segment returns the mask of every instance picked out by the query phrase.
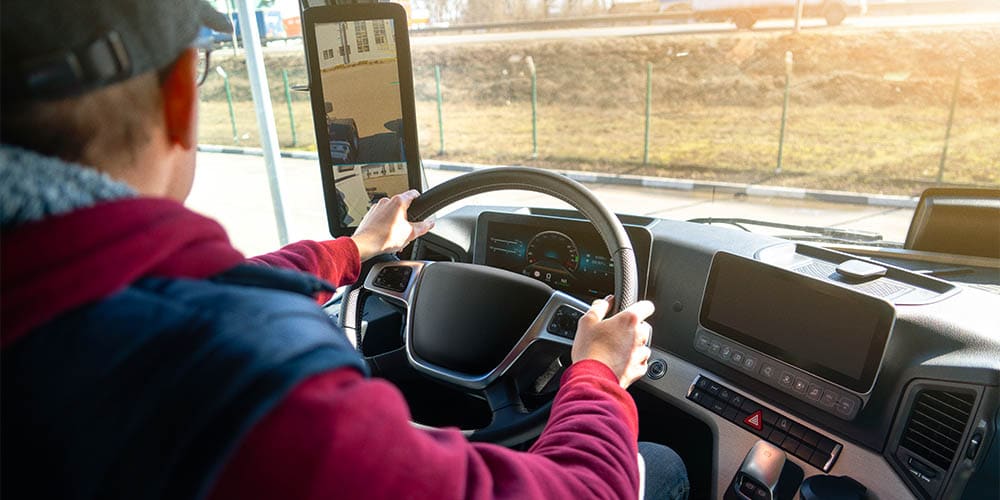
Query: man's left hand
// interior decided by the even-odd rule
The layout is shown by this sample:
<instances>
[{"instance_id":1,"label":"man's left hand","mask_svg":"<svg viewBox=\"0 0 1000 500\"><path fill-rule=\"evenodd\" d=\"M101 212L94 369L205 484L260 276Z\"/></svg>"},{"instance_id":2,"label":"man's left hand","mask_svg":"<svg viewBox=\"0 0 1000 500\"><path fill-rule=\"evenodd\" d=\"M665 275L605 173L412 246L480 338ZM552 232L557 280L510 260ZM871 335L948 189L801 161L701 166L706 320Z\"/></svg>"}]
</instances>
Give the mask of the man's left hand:
<instances>
[{"instance_id":1,"label":"man's left hand","mask_svg":"<svg viewBox=\"0 0 1000 500\"><path fill-rule=\"evenodd\" d=\"M434 225L433 221L424 221L412 223L407 220L407 211L413 200L420 196L417 190L410 190L389 198L382 198L366 213L352 237L357 246L362 262L377 255L397 252L417 238L427 233Z\"/></svg>"}]
</instances>

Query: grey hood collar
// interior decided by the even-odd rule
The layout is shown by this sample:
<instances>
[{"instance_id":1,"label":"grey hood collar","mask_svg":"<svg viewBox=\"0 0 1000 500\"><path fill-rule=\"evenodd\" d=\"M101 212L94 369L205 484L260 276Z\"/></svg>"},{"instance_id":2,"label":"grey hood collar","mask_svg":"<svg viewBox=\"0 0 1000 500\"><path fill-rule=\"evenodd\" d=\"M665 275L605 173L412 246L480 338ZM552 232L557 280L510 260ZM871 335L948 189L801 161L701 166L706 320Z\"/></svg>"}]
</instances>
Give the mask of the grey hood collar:
<instances>
[{"instance_id":1,"label":"grey hood collar","mask_svg":"<svg viewBox=\"0 0 1000 500\"><path fill-rule=\"evenodd\" d=\"M139 196L131 187L91 168L71 163L5 144L0 144L0 225L4 230L23 224L93 206L98 203Z\"/></svg>"}]
</instances>

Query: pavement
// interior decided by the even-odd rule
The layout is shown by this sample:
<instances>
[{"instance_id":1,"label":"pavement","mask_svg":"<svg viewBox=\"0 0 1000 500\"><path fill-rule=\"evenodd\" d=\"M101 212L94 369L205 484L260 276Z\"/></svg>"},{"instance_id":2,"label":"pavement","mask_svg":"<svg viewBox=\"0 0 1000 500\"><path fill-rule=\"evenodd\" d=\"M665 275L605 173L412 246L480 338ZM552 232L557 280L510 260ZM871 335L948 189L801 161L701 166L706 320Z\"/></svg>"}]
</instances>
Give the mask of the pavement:
<instances>
[{"instance_id":1,"label":"pavement","mask_svg":"<svg viewBox=\"0 0 1000 500\"><path fill-rule=\"evenodd\" d=\"M904 241L913 208L832 203L811 199L799 199L720 189L677 190L635 185L588 183L588 187L615 212L680 220L704 217L740 217L785 223L846 228L878 232L887 241ZM193 209L216 219L226 228L236 247L248 255L264 253L279 247L275 220L263 158L255 155L199 152L195 182L187 204ZM319 166L316 159L281 158L277 168L288 232L291 240L329 238ZM502 191L473 197L459 203L466 204L568 208L563 202L539 194L516 191ZM464 173L452 170L426 169L430 187ZM450 206L439 212L439 216L458 207Z\"/></svg>"}]
</instances>

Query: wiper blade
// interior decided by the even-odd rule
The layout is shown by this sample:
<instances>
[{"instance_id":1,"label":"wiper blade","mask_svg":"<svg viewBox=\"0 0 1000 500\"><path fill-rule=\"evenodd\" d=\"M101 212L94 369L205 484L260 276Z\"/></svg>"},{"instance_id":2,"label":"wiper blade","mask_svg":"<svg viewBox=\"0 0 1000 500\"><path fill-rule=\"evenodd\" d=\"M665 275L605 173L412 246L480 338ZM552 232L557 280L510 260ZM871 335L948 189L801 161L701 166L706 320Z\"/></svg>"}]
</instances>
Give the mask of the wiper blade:
<instances>
[{"instance_id":1,"label":"wiper blade","mask_svg":"<svg viewBox=\"0 0 1000 500\"><path fill-rule=\"evenodd\" d=\"M714 217L689 219L688 222L707 224L726 224L735 226L746 231L752 232L744 226L757 226L798 231L822 236L834 240L850 242L879 242L883 240L882 235L874 232L859 230L830 227L790 224L743 218L715 218Z\"/></svg>"}]
</instances>

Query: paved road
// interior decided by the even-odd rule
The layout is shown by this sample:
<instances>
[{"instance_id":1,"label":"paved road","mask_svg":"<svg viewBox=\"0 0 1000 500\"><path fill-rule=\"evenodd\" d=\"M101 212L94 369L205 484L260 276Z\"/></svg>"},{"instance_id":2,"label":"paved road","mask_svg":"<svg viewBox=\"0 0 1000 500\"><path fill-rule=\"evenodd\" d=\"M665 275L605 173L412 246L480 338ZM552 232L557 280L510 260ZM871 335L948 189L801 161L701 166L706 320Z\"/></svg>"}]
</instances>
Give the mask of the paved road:
<instances>
[{"instance_id":1,"label":"paved road","mask_svg":"<svg viewBox=\"0 0 1000 500\"><path fill-rule=\"evenodd\" d=\"M369 64L363 64L325 71L322 78L324 98L333 105L332 116L338 118L350 118L355 120L360 138L391 132L386 125L401 119L402 114L398 75L395 61L388 61Z\"/></svg>"},{"instance_id":2,"label":"paved road","mask_svg":"<svg viewBox=\"0 0 1000 500\"><path fill-rule=\"evenodd\" d=\"M843 227L880 232L887 240L900 241L904 239L911 214L911 210L779 199L736 197L730 195L606 185L588 185L605 203L618 212L681 220L697 217L744 217L791 223ZM225 154L199 153L196 179L188 204L194 209L217 219L226 227L236 247L251 255L267 252L278 247L275 225L262 157ZM281 159L279 170L289 234L292 240L329 238L318 164L313 160ZM531 193L507 191L476 196L466 203L500 205L562 207L566 205L554 199ZM434 185L459 174L452 172L428 170L429 184Z\"/></svg>"}]
</instances>

